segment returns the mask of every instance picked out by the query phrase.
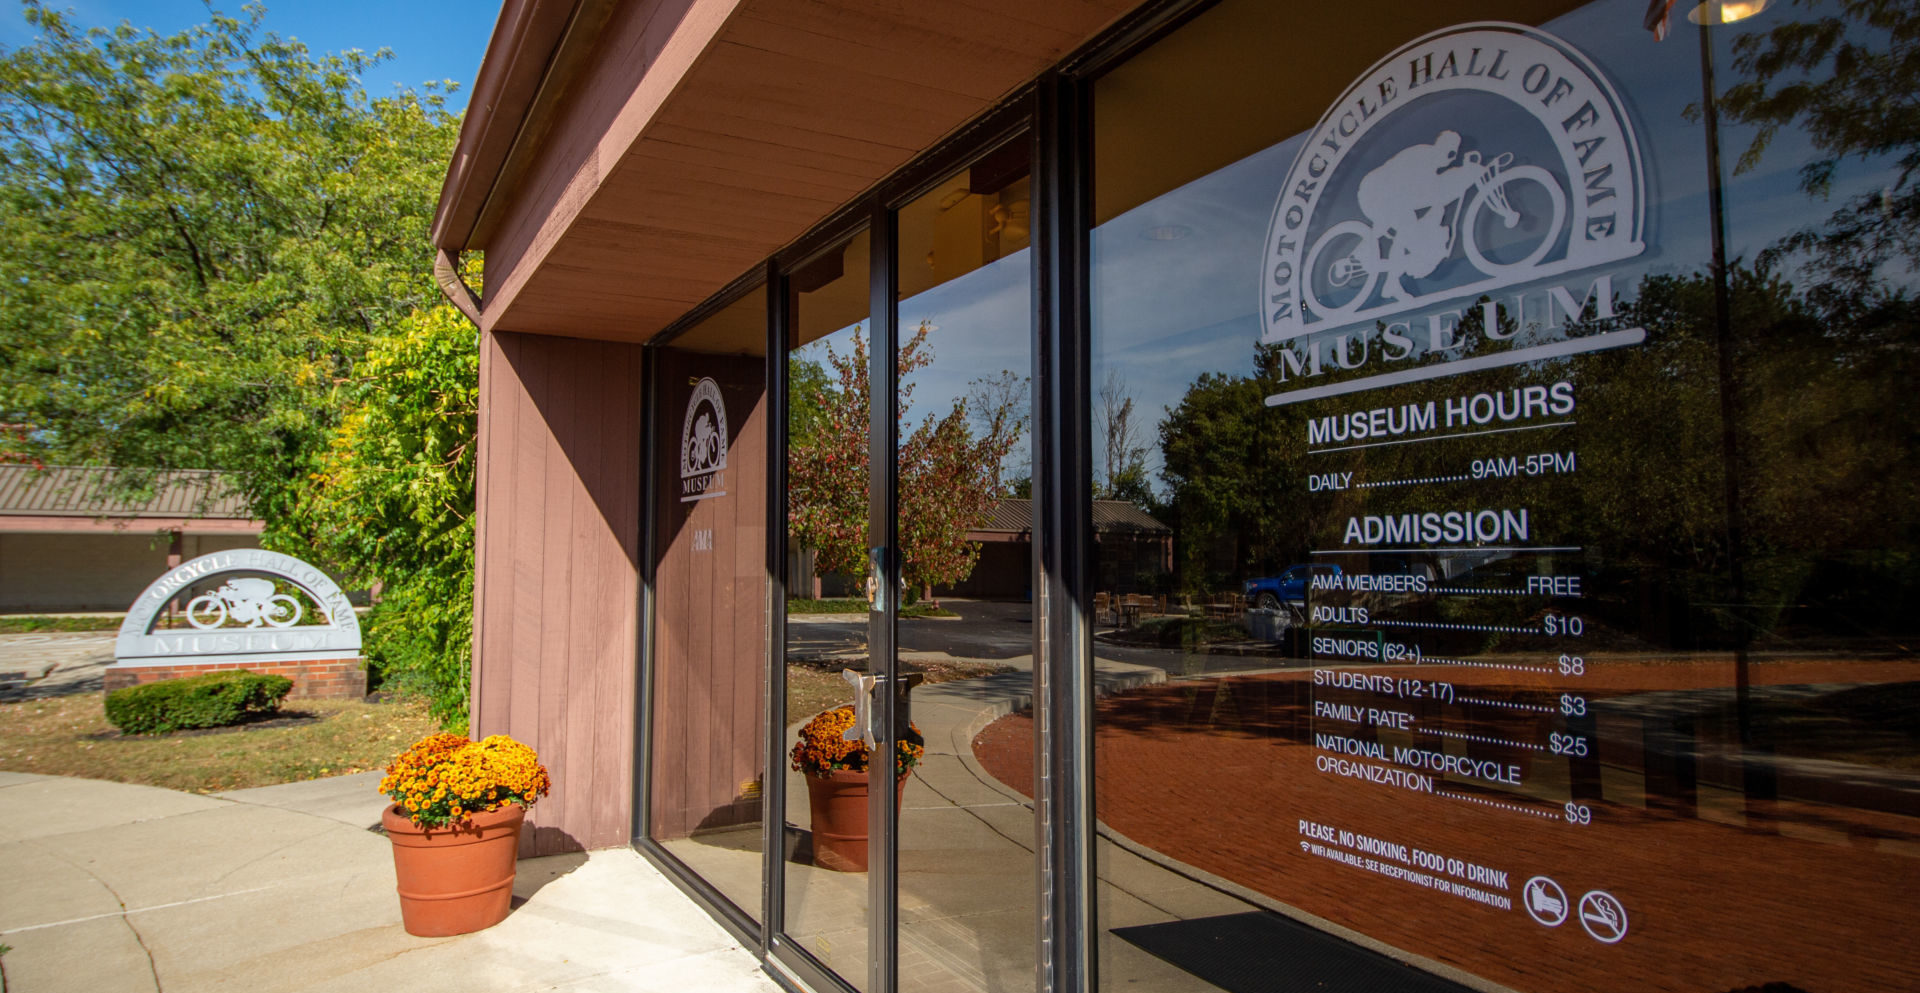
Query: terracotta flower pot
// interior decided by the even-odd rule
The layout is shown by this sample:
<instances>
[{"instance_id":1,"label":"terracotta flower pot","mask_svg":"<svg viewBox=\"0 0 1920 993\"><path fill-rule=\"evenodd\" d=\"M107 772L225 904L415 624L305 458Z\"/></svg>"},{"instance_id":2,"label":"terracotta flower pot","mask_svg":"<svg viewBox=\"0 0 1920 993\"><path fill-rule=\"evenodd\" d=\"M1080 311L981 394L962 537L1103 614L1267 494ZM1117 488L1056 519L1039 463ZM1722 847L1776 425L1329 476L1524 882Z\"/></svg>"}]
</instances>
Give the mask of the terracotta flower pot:
<instances>
[{"instance_id":1,"label":"terracotta flower pot","mask_svg":"<svg viewBox=\"0 0 1920 993\"><path fill-rule=\"evenodd\" d=\"M868 866L868 809L869 783L868 772L832 771L824 778L810 774L805 775L809 791L814 865L831 870L847 872L865 872ZM895 791L896 811L900 807L909 770L897 778Z\"/></svg>"},{"instance_id":2,"label":"terracotta flower pot","mask_svg":"<svg viewBox=\"0 0 1920 993\"><path fill-rule=\"evenodd\" d=\"M519 805L507 804L497 810L474 814L467 820L448 827L427 828L412 824L396 804L388 806L381 821L392 845L404 927L409 934L425 937L458 935L488 928L506 917L510 909L519 837L525 813Z\"/></svg>"}]
</instances>

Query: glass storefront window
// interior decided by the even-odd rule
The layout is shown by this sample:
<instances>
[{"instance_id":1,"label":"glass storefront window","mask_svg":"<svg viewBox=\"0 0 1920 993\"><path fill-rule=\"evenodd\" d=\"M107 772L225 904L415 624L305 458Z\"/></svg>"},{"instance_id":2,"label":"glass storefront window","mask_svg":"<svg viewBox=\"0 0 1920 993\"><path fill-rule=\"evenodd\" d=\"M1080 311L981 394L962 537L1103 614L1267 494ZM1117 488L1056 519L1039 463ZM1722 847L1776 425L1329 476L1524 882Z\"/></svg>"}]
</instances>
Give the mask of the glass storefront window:
<instances>
[{"instance_id":1,"label":"glass storefront window","mask_svg":"<svg viewBox=\"0 0 1920 993\"><path fill-rule=\"evenodd\" d=\"M1916 668L1915 280L1915 129L1902 113L1908 28L1840 0L1718 6L1707 27L1638 0L1494 2L1472 12L1393 0L1316 7L1222 0L1093 81L1091 609L1094 641L1098 978L1106 990L1880 991L1920 985L1909 887L1920 852L1920 669ZM689 411L655 472L681 489L660 499L651 834L750 914L759 905L766 724L757 696L760 544L786 542L783 749L871 669L870 623L891 614L921 764L899 791L898 988L1028 990L1035 977L1033 773L1030 455L1031 279L1027 145L1017 141L932 184L895 214L899 393L869 396L870 237L864 233L788 271L787 530L766 536L741 426L696 431L703 396L745 424L763 416L759 297L727 309L659 351L663 409ZM784 768L782 935L856 988L867 988L873 889L825 828L808 776ZM898 405L900 589L870 577L868 415L873 401Z\"/></svg>"},{"instance_id":2,"label":"glass storefront window","mask_svg":"<svg viewBox=\"0 0 1920 993\"><path fill-rule=\"evenodd\" d=\"M1096 710L1100 980L1105 989L1885 990L1920 983L1908 887L1917 853L1914 574L1914 194L1903 163L1920 140L1866 81L1899 65L1899 42L1861 6L1778 1L1752 20L1708 28L1722 170L1710 171L1700 30L1677 5L1658 41L1643 2L1497 4L1461 25L1453 8L1377 1L1314 8L1225 0L1096 83L1093 252L1095 496L1096 665L1112 688ZM988 730L1019 738L1017 715Z\"/></svg>"},{"instance_id":3,"label":"glass storefront window","mask_svg":"<svg viewBox=\"0 0 1920 993\"><path fill-rule=\"evenodd\" d=\"M766 465L765 294L753 291L655 351L657 396L654 479L664 481L655 497L654 613L650 835L753 918L761 912L765 747Z\"/></svg>"},{"instance_id":4,"label":"glass storefront window","mask_svg":"<svg viewBox=\"0 0 1920 993\"><path fill-rule=\"evenodd\" d=\"M787 364L789 402L785 427L788 449L786 610L784 747L790 751L804 726L819 713L852 703L856 693L841 673L867 669L869 605L866 572L868 506L866 353L870 274L869 237L864 232L801 266L788 276L790 336ZM864 868L866 845L865 803L834 805L824 792L816 802L808 775L787 765L784 822L785 915L782 929L817 960L857 988L868 987L869 890ZM836 827L824 823L828 815L837 815Z\"/></svg>"},{"instance_id":5,"label":"glass storefront window","mask_svg":"<svg viewBox=\"0 0 1920 993\"><path fill-rule=\"evenodd\" d=\"M1028 502L1031 310L1028 142L1021 138L946 178L898 211L899 323L899 489L897 517L906 589L897 635L896 671L921 682L908 695L913 723L925 739L926 754L906 786L899 822L899 988L1028 991L1034 987L1034 812L1026 795L980 772L975 735L992 719L1031 698L1033 550ZM1031 767L1031 752L1021 748L999 757Z\"/></svg>"}]
</instances>

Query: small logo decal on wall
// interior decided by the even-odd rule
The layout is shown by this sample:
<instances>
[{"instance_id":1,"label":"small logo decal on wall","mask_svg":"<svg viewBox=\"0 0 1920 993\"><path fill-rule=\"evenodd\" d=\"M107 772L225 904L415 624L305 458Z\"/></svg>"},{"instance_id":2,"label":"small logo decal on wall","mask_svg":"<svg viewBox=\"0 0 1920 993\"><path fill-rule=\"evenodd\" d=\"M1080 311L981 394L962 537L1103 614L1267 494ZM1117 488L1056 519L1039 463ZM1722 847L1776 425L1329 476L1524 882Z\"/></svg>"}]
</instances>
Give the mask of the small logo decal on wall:
<instances>
[{"instance_id":1,"label":"small logo decal on wall","mask_svg":"<svg viewBox=\"0 0 1920 993\"><path fill-rule=\"evenodd\" d=\"M689 400L684 420L680 453L681 501L687 502L725 495L724 472L727 462L727 428L726 413L720 390L714 379L707 377L698 381Z\"/></svg>"}]
</instances>

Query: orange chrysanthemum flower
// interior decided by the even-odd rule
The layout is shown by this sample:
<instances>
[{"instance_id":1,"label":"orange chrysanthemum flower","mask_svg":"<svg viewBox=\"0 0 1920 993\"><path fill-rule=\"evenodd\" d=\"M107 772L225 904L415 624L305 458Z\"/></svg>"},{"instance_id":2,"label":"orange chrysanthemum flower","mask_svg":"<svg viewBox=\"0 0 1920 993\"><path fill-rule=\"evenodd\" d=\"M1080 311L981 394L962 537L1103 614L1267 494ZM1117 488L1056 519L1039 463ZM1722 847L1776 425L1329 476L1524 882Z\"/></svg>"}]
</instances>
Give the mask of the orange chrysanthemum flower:
<instances>
[{"instance_id":1,"label":"orange chrysanthemum flower","mask_svg":"<svg viewBox=\"0 0 1920 993\"><path fill-rule=\"evenodd\" d=\"M824 778L832 771L862 772L868 770L870 749L863 740L846 741L843 734L854 726L855 717L852 706L843 706L820 713L804 726L790 755L793 770ZM908 732L897 741L895 771L897 776L904 776L924 755L924 739L917 726L910 724Z\"/></svg>"},{"instance_id":2,"label":"orange chrysanthemum flower","mask_svg":"<svg viewBox=\"0 0 1920 993\"><path fill-rule=\"evenodd\" d=\"M435 734L419 740L388 765L380 789L417 825L443 827L477 813L495 810L509 802L528 808L550 791L550 778L533 749L505 735L494 735L475 743L461 735Z\"/></svg>"}]
</instances>

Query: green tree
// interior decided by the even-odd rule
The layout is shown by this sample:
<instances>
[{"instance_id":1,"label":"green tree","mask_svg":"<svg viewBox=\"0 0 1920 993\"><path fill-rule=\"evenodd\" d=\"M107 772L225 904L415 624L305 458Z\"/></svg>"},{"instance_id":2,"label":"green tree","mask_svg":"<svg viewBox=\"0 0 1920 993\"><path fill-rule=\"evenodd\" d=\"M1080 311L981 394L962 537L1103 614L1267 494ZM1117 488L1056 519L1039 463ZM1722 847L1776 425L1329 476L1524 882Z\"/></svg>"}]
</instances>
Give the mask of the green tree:
<instances>
[{"instance_id":1,"label":"green tree","mask_svg":"<svg viewBox=\"0 0 1920 993\"><path fill-rule=\"evenodd\" d=\"M307 535L287 533L298 490L338 416L328 401L336 381L349 379L373 337L431 299L427 232L438 186L458 125L434 90L369 100L357 78L386 55L319 55L263 29L260 7L167 37L126 26L80 32L65 16L26 0L23 16L40 34L32 45L0 54L0 285L0 422L24 426L27 454L52 462L118 465L132 469L219 468L234 473L256 514L270 522L269 542L297 548Z\"/></svg>"},{"instance_id":2,"label":"green tree","mask_svg":"<svg viewBox=\"0 0 1920 993\"><path fill-rule=\"evenodd\" d=\"M830 385L827 372L819 362L790 356L788 366L788 393L789 397L788 430L792 444L806 444L818 433L824 418L823 399Z\"/></svg>"},{"instance_id":3,"label":"green tree","mask_svg":"<svg viewBox=\"0 0 1920 993\"><path fill-rule=\"evenodd\" d=\"M1832 214L1824 230L1805 229L1781 241L1769 254L1810 252L1810 269L1829 285L1813 284L1807 292L1817 305L1838 306L1842 293L1858 300L1879 290L1880 268L1892 258L1914 267L1920 260L1920 137L1920 7L1907 0L1794 0L1808 15L1736 38L1733 68L1740 79L1719 97L1720 107L1730 120L1756 126L1755 135L1738 159L1737 172L1755 168L1782 128L1806 135L1819 154L1800 169L1801 186L1808 194L1825 199L1842 162L1892 156L1897 166L1888 186L1851 198Z\"/></svg>"},{"instance_id":4,"label":"green tree","mask_svg":"<svg viewBox=\"0 0 1920 993\"><path fill-rule=\"evenodd\" d=\"M1201 374L1160 422L1161 478L1171 494L1163 513L1177 534L1175 566L1181 589L1194 594L1237 587L1241 579L1273 572L1302 558L1319 512L1305 509L1295 495L1305 489L1303 416L1296 407L1266 408L1263 398L1284 389L1280 374L1284 345L1258 345L1251 375Z\"/></svg>"},{"instance_id":5,"label":"green tree","mask_svg":"<svg viewBox=\"0 0 1920 993\"><path fill-rule=\"evenodd\" d=\"M336 385L331 396L343 416L300 487L294 512L325 559L362 581L381 580L386 584L368 619L368 654L388 684L427 694L435 716L455 726L465 721L468 697L473 610L475 445L478 401L478 360L471 327L453 307L443 305L409 314L370 347L351 378Z\"/></svg>"}]
</instances>

